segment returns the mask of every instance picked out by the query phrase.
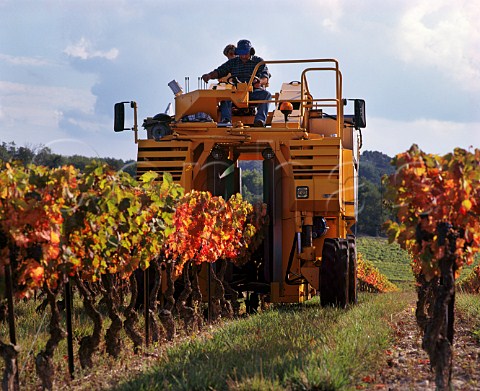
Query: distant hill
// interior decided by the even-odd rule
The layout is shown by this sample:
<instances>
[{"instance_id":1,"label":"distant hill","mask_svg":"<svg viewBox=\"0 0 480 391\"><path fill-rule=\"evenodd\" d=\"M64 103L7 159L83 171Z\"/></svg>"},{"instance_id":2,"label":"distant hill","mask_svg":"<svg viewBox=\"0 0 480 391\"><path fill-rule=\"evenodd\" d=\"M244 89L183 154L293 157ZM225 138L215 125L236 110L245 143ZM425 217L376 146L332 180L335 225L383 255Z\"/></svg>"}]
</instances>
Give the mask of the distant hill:
<instances>
[{"instance_id":1,"label":"distant hill","mask_svg":"<svg viewBox=\"0 0 480 391\"><path fill-rule=\"evenodd\" d=\"M380 236L385 235L382 229L382 225L387 219L392 218L391 212L385 209L383 200L384 188L381 182L383 176L394 174L394 169L390 163L392 158L378 151L364 151L360 157L359 182L359 210L357 228L357 235Z\"/></svg>"},{"instance_id":2,"label":"distant hill","mask_svg":"<svg viewBox=\"0 0 480 391\"><path fill-rule=\"evenodd\" d=\"M389 175L394 172L394 167L390 163L392 158L380 152L376 151L365 151L361 154L360 161L360 167L359 174L360 178L366 179L375 184L380 185L382 176L386 174Z\"/></svg>"}]
</instances>

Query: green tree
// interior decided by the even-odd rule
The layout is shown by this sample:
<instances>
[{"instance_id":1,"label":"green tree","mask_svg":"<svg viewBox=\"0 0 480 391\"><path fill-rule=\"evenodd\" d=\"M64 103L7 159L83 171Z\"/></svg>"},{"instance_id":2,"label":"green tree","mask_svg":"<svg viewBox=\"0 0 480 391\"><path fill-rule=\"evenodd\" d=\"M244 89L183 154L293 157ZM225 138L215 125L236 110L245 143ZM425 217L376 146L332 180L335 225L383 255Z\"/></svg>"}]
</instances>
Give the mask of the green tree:
<instances>
[{"instance_id":1,"label":"green tree","mask_svg":"<svg viewBox=\"0 0 480 391\"><path fill-rule=\"evenodd\" d=\"M250 170L251 169L246 169L242 171L242 192L244 197L248 202L252 203L263 200L263 176L262 171L256 169Z\"/></svg>"},{"instance_id":2,"label":"green tree","mask_svg":"<svg viewBox=\"0 0 480 391\"><path fill-rule=\"evenodd\" d=\"M382 226L384 222L382 210L382 196L378 186L365 179L361 179L359 189L359 213L357 227L359 233L372 236L380 236L382 233Z\"/></svg>"},{"instance_id":3,"label":"green tree","mask_svg":"<svg viewBox=\"0 0 480 391\"><path fill-rule=\"evenodd\" d=\"M132 160L126 161L121 159L107 158L91 158L78 155L69 156L65 156L53 153L50 148L44 146L30 147L27 146L17 147L14 142L8 143L3 142L0 146L0 161L20 161L24 165L32 163L39 166L44 166L50 168L58 168L65 165L71 165L82 171L89 165L95 161L105 163L114 170L119 171L125 171L133 177L136 177L136 162Z\"/></svg>"},{"instance_id":4,"label":"green tree","mask_svg":"<svg viewBox=\"0 0 480 391\"><path fill-rule=\"evenodd\" d=\"M365 151L361 154L360 161L360 168L359 173L360 177L366 179L375 184L380 185L381 179L385 174L390 175L394 173L394 168L391 163L392 158L380 152L376 151Z\"/></svg>"},{"instance_id":5,"label":"green tree","mask_svg":"<svg viewBox=\"0 0 480 391\"><path fill-rule=\"evenodd\" d=\"M393 218L393 212L384 207L384 202L383 198L384 190L382 179L385 175L390 175L394 173L394 168L391 163L392 158L378 151L364 151L360 157L359 186L358 198L359 212L357 227L357 234L376 236L386 236L382 228L383 223L389 218Z\"/></svg>"}]
</instances>

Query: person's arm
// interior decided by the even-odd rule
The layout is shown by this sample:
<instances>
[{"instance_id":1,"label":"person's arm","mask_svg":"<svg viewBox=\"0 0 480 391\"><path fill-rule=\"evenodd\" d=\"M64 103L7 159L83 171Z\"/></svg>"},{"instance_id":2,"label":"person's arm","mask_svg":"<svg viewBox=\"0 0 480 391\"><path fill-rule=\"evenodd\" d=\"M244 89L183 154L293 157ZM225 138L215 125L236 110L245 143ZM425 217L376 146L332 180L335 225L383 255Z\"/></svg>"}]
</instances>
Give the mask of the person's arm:
<instances>
[{"instance_id":1,"label":"person's arm","mask_svg":"<svg viewBox=\"0 0 480 391\"><path fill-rule=\"evenodd\" d=\"M265 88L265 87L268 83L270 76L271 76L269 72L268 68L264 63L258 70L256 75L258 79L258 81L254 83L253 82L253 87L256 88ZM257 62L263 61L263 59L261 58L257 58Z\"/></svg>"},{"instance_id":2,"label":"person's arm","mask_svg":"<svg viewBox=\"0 0 480 391\"><path fill-rule=\"evenodd\" d=\"M209 80L213 79L217 79L219 78L219 74L217 70L215 70L211 72L206 74L202 75L202 79L206 84Z\"/></svg>"},{"instance_id":3,"label":"person's arm","mask_svg":"<svg viewBox=\"0 0 480 391\"><path fill-rule=\"evenodd\" d=\"M202 78L205 83L212 79L219 79L231 73L232 64L233 64L232 58L211 72L206 74L202 75Z\"/></svg>"}]
</instances>

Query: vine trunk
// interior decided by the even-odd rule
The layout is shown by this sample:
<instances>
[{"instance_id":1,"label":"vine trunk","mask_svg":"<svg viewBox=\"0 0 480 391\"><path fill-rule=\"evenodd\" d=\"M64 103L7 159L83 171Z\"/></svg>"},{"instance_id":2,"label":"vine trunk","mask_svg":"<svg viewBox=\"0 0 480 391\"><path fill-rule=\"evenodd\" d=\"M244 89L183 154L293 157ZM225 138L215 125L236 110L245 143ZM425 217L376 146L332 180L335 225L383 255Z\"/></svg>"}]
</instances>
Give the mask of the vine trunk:
<instances>
[{"instance_id":1,"label":"vine trunk","mask_svg":"<svg viewBox=\"0 0 480 391\"><path fill-rule=\"evenodd\" d=\"M93 295L90 294L91 290L85 286L82 280L77 276L75 276L74 281L83 299L84 307L87 314L92 320L94 324L93 331L91 335L84 336L80 341L79 356L81 366L83 369L92 367L93 365L92 356L98 349L101 339L101 335L103 324L101 315L94 305L95 301Z\"/></svg>"},{"instance_id":2,"label":"vine trunk","mask_svg":"<svg viewBox=\"0 0 480 391\"><path fill-rule=\"evenodd\" d=\"M51 316L49 328L50 337L44 350L37 354L35 361L36 370L37 374L41 381L43 389L52 390L53 386L54 374L55 371L53 363L53 355L60 341L65 338L66 334L64 330L60 326L60 312L56 300L56 294L44 283L44 289L46 293L48 302L51 309Z\"/></svg>"},{"instance_id":3,"label":"vine trunk","mask_svg":"<svg viewBox=\"0 0 480 391\"><path fill-rule=\"evenodd\" d=\"M131 295L129 304L124 312L125 316L125 319L123 324L126 334L130 339L133 343L134 347L134 353L137 354L139 350L139 348L142 344L143 340L142 336L135 326L138 321L138 317L137 313L134 308L137 300L138 292L137 281L134 274L132 273L129 278Z\"/></svg>"}]
</instances>

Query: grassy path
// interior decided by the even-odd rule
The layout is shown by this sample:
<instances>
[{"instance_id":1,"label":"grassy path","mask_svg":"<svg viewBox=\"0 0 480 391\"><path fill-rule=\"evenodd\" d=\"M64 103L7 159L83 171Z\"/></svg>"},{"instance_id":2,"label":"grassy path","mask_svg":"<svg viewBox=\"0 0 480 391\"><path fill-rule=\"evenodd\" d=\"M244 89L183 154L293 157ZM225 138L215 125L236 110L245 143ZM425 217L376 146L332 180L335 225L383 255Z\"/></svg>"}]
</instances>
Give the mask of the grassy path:
<instances>
[{"instance_id":1,"label":"grassy path","mask_svg":"<svg viewBox=\"0 0 480 391\"><path fill-rule=\"evenodd\" d=\"M381 295L361 295L360 304L347 310L323 309L316 303L299 306L285 306L223 326L211 332L183 343L163 353L149 371L132 380L120 384L113 389L120 390L342 390L418 390L431 391L435 389L434 374L430 369L428 357L421 347L421 336L415 321L415 308L416 296L414 292L398 292ZM480 373L477 368L480 357L480 302L477 295L458 295L455 328L453 383L456 390L463 391L480 389Z\"/></svg>"},{"instance_id":2,"label":"grassy path","mask_svg":"<svg viewBox=\"0 0 480 391\"><path fill-rule=\"evenodd\" d=\"M195 337L161 354L156 365L148 372L115 388L119 390L228 390L267 390L300 389L337 390L352 388L363 374L376 368L393 340L391 320L412 302L412 293L397 293L381 295L361 295L360 304L347 310L325 309L315 302L300 306L296 305L282 306L251 317L231 323L200 337Z\"/></svg>"}]
</instances>

